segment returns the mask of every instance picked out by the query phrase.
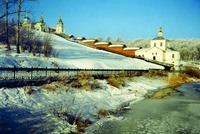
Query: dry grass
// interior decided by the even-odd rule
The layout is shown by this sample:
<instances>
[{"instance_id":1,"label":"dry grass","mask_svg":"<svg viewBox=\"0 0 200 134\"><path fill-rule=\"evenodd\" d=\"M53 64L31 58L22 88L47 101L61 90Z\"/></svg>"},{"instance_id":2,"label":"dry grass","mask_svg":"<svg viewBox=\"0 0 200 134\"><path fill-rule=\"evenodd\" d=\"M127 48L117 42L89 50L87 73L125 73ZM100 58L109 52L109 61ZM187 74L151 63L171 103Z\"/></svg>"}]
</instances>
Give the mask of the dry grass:
<instances>
[{"instance_id":1,"label":"dry grass","mask_svg":"<svg viewBox=\"0 0 200 134\"><path fill-rule=\"evenodd\" d=\"M172 93L173 93L177 92L173 89L171 88L166 88L164 89L159 91L154 94L151 98L156 99L160 99L165 97Z\"/></svg>"},{"instance_id":2,"label":"dry grass","mask_svg":"<svg viewBox=\"0 0 200 134\"><path fill-rule=\"evenodd\" d=\"M179 86L184 83L188 81L188 76L184 73L180 73L178 74L173 74L168 80L169 85L173 87L175 87Z\"/></svg>"},{"instance_id":3,"label":"dry grass","mask_svg":"<svg viewBox=\"0 0 200 134\"><path fill-rule=\"evenodd\" d=\"M100 82L96 79L89 74L91 73L85 73L81 72L79 73L77 78L64 77L60 78L60 81L53 82L49 82L49 83L43 85L43 89L49 92L53 92L57 90L58 89L62 89L67 90L72 88L86 90L88 91L96 89L100 89L101 87Z\"/></svg>"},{"instance_id":4,"label":"dry grass","mask_svg":"<svg viewBox=\"0 0 200 134\"><path fill-rule=\"evenodd\" d=\"M77 127L77 131L80 132L85 132L85 128L87 128L91 122L89 118L88 118L84 121L82 123L81 118L81 112L78 117L74 120L74 125L75 123Z\"/></svg>"},{"instance_id":5,"label":"dry grass","mask_svg":"<svg viewBox=\"0 0 200 134\"><path fill-rule=\"evenodd\" d=\"M54 92L58 89L62 88L64 85L65 84L61 81L56 81L58 82L52 82L48 84L46 84L42 86L43 88L44 89L48 92Z\"/></svg>"},{"instance_id":6,"label":"dry grass","mask_svg":"<svg viewBox=\"0 0 200 134\"><path fill-rule=\"evenodd\" d=\"M151 70L148 72L143 74L143 76L152 78L157 77L164 77L168 76L168 72L164 70Z\"/></svg>"},{"instance_id":7,"label":"dry grass","mask_svg":"<svg viewBox=\"0 0 200 134\"><path fill-rule=\"evenodd\" d=\"M62 112L60 113L56 111L53 111L54 116L57 118L62 119L66 119L62 117L67 117L67 120L66 120L69 124L74 125L76 125L77 130L79 133L84 132L85 132L85 129L90 125L88 124L92 124L92 123L89 118L87 118L84 120L81 119L81 117L82 113L80 113L76 118L74 115L70 114L67 112Z\"/></svg>"},{"instance_id":8,"label":"dry grass","mask_svg":"<svg viewBox=\"0 0 200 134\"><path fill-rule=\"evenodd\" d=\"M102 109L100 109L97 113L99 117L106 117L110 115L109 111Z\"/></svg>"},{"instance_id":9,"label":"dry grass","mask_svg":"<svg viewBox=\"0 0 200 134\"><path fill-rule=\"evenodd\" d=\"M33 94L34 90L32 86L24 86L23 88L26 92L29 96L30 95Z\"/></svg>"},{"instance_id":10,"label":"dry grass","mask_svg":"<svg viewBox=\"0 0 200 134\"><path fill-rule=\"evenodd\" d=\"M119 75L117 76L110 76L110 77L106 79L109 85L111 85L115 87L120 88L126 86L126 80L125 76L120 75L122 76Z\"/></svg>"}]
</instances>

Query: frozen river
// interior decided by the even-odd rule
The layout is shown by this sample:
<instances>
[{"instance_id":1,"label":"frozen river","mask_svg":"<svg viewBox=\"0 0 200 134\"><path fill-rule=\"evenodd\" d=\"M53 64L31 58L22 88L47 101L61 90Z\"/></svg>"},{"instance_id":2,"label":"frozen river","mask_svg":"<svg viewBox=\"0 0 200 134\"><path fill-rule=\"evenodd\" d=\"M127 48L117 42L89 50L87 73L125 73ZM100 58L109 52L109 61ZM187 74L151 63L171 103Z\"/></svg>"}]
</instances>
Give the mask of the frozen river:
<instances>
[{"instance_id":1,"label":"frozen river","mask_svg":"<svg viewBox=\"0 0 200 134\"><path fill-rule=\"evenodd\" d=\"M200 134L200 82L196 83L187 83L175 89L181 92L173 94L167 98L161 99L146 99L138 103L132 105L130 110L121 116L125 116L124 120L113 121L109 121L103 124L98 131L94 132L97 134Z\"/></svg>"}]
</instances>

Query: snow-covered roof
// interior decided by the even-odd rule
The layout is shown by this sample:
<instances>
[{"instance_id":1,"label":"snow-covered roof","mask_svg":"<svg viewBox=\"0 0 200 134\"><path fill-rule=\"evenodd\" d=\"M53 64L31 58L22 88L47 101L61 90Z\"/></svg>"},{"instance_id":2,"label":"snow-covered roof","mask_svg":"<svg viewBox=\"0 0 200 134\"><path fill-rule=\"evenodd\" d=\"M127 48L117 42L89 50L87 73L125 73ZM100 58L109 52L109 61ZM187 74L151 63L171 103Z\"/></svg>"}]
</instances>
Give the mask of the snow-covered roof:
<instances>
[{"instance_id":1,"label":"snow-covered roof","mask_svg":"<svg viewBox=\"0 0 200 134\"><path fill-rule=\"evenodd\" d=\"M70 34L69 37L74 37L74 35Z\"/></svg>"},{"instance_id":2,"label":"snow-covered roof","mask_svg":"<svg viewBox=\"0 0 200 134\"><path fill-rule=\"evenodd\" d=\"M109 45L111 46L107 46L110 47L126 47L126 45Z\"/></svg>"},{"instance_id":3,"label":"snow-covered roof","mask_svg":"<svg viewBox=\"0 0 200 134\"><path fill-rule=\"evenodd\" d=\"M137 50L141 48L138 47L128 47L126 48L122 49L124 50Z\"/></svg>"},{"instance_id":4,"label":"snow-covered roof","mask_svg":"<svg viewBox=\"0 0 200 134\"><path fill-rule=\"evenodd\" d=\"M151 48L143 48L145 49L140 49L136 51L138 52L145 52L149 50Z\"/></svg>"},{"instance_id":5,"label":"snow-covered roof","mask_svg":"<svg viewBox=\"0 0 200 134\"><path fill-rule=\"evenodd\" d=\"M100 45L105 44L109 45L111 43L109 42L98 42L94 44L96 45Z\"/></svg>"},{"instance_id":6,"label":"snow-covered roof","mask_svg":"<svg viewBox=\"0 0 200 134\"><path fill-rule=\"evenodd\" d=\"M78 37L75 39L85 39L85 37Z\"/></svg>"},{"instance_id":7,"label":"snow-covered roof","mask_svg":"<svg viewBox=\"0 0 200 134\"><path fill-rule=\"evenodd\" d=\"M163 36L159 37L159 36L152 39L153 40L166 40Z\"/></svg>"},{"instance_id":8,"label":"snow-covered roof","mask_svg":"<svg viewBox=\"0 0 200 134\"><path fill-rule=\"evenodd\" d=\"M84 43L85 42L97 42L97 40L83 40L82 42Z\"/></svg>"}]
</instances>

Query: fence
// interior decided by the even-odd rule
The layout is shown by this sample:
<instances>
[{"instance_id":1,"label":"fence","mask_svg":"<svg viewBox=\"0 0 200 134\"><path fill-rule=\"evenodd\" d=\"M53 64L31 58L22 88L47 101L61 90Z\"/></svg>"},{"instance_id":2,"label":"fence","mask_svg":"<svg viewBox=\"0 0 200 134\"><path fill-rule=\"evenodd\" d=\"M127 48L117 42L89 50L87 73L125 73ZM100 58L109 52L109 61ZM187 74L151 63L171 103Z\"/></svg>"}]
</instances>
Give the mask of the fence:
<instances>
[{"instance_id":1,"label":"fence","mask_svg":"<svg viewBox=\"0 0 200 134\"><path fill-rule=\"evenodd\" d=\"M122 74L126 76L130 76L134 74L140 74L144 72L148 72L150 70L143 70L125 69L82 69L58 68L19 68L15 68L17 67L11 68L1 67L0 70L0 79L39 79L50 77L60 77L65 76L72 77L76 77L82 72L85 74L87 74L98 77L102 76L105 77Z\"/></svg>"}]
</instances>

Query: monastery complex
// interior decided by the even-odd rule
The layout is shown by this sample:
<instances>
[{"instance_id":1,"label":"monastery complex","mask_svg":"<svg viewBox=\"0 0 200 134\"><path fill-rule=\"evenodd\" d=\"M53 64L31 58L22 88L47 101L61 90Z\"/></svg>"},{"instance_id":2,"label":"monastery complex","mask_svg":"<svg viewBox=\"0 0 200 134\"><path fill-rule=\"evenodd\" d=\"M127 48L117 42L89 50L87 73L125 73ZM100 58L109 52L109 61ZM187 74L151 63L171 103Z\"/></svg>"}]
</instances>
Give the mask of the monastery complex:
<instances>
[{"instance_id":1,"label":"monastery complex","mask_svg":"<svg viewBox=\"0 0 200 134\"><path fill-rule=\"evenodd\" d=\"M148 48L143 48L143 49L132 47L128 47L124 44L113 44L110 42L100 42L96 39L92 40L88 40L84 37L79 37L75 38L73 35L69 35L69 40L88 45L89 46L94 48L103 50L122 55L134 58L134 57L146 60L149 60L162 63L170 64L176 67L180 66L180 53L171 49L170 44L170 40L167 39L163 37L163 33L162 28L161 26L158 33L158 36L154 38L150 41L150 47ZM31 23L29 18L27 14L25 18L24 16L24 22L23 20L22 28L30 30L35 30L45 32L60 34L65 32L64 29L64 24L61 17L59 19L56 28L52 28L47 25L44 21L43 17L41 15L40 20L40 21L36 23Z\"/></svg>"},{"instance_id":2,"label":"monastery complex","mask_svg":"<svg viewBox=\"0 0 200 134\"><path fill-rule=\"evenodd\" d=\"M52 28L47 25L44 21L43 17L41 15L40 20L40 21L36 23L32 23L30 22L30 18L28 17L28 13L25 18L24 16L24 22L23 20L22 28L28 30L35 30L39 31L52 33L56 33L61 34L59 33L64 33L64 24L62 20L62 17L59 18L56 28Z\"/></svg>"},{"instance_id":3,"label":"monastery complex","mask_svg":"<svg viewBox=\"0 0 200 134\"><path fill-rule=\"evenodd\" d=\"M148 48L144 48L142 49L134 47L128 47L124 44L113 44L110 42L98 42L98 40L87 40L86 38L82 37L78 37L73 40L76 40L77 42L81 42L88 45L96 48L99 49L126 56L130 57L134 57L142 59L149 61L154 62L173 65L174 67L178 67L180 64L180 54L178 51L174 51L170 46L170 40L164 38L163 36L162 27L160 27L158 34L158 36L152 39L150 43L150 47ZM74 38L74 36L70 36L70 38Z\"/></svg>"}]
</instances>

